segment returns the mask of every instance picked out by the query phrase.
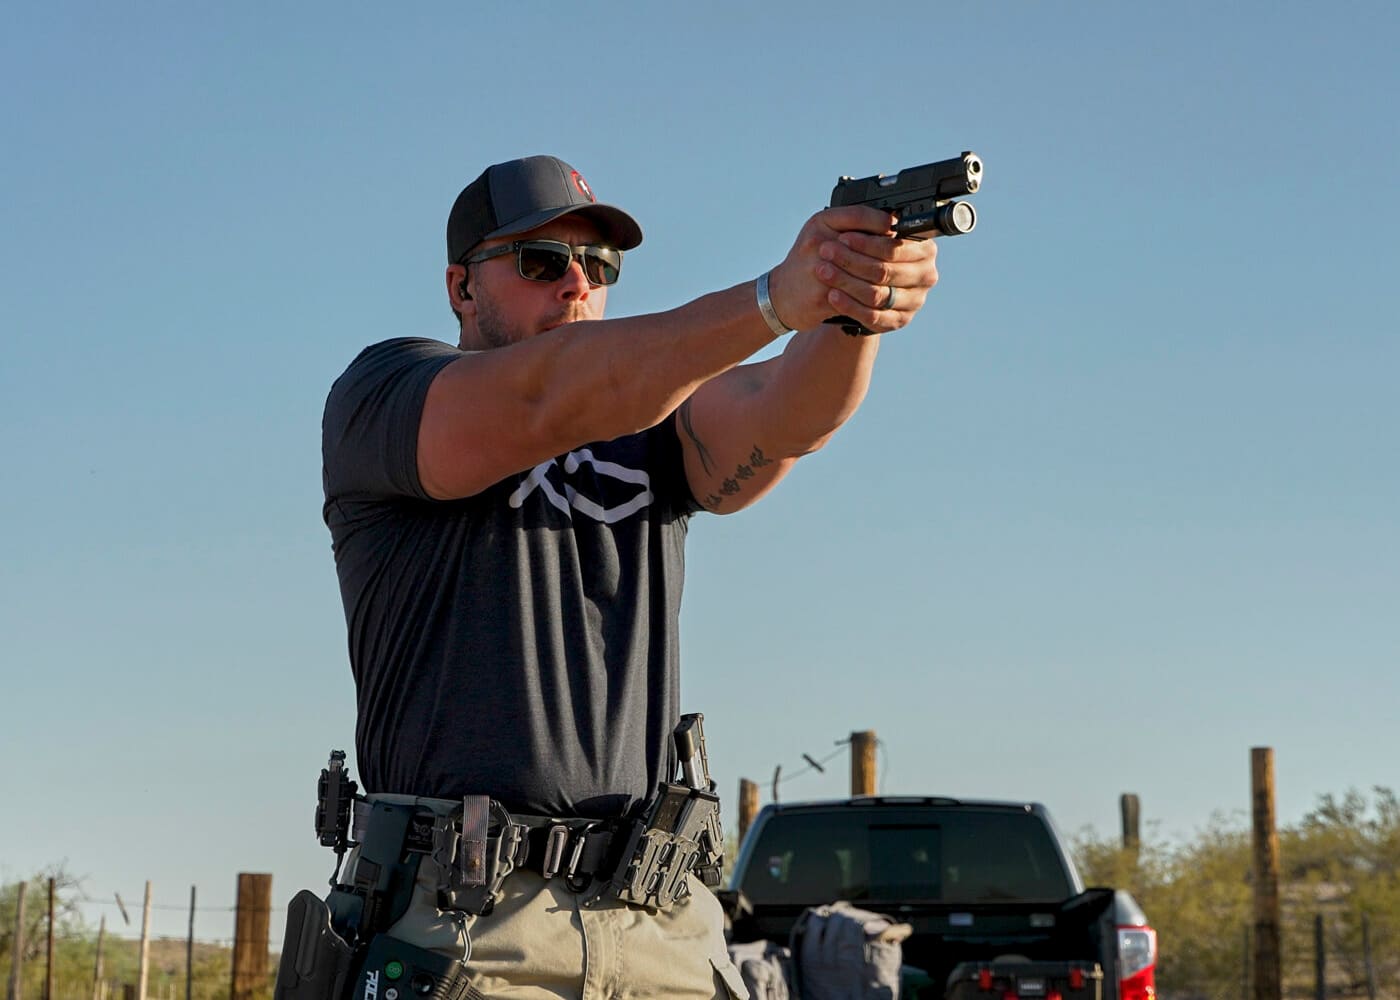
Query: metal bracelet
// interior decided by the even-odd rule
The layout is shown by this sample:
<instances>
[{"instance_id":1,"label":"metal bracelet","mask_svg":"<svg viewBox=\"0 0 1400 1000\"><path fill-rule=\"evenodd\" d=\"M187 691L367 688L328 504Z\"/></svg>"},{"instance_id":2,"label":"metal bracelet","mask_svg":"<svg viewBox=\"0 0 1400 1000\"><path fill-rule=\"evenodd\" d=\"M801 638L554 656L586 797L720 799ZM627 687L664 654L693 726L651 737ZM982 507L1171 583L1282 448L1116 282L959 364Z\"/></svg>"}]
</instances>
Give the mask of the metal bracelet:
<instances>
[{"instance_id":1,"label":"metal bracelet","mask_svg":"<svg viewBox=\"0 0 1400 1000\"><path fill-rule=\"evenodd\" d=\"M794 329L781 321L774 309L769 292L769 277L771 272L765 272L757 279L756 288L757 305L766 323L775 336L782 336Z\"/></svg>"}]
</instances>

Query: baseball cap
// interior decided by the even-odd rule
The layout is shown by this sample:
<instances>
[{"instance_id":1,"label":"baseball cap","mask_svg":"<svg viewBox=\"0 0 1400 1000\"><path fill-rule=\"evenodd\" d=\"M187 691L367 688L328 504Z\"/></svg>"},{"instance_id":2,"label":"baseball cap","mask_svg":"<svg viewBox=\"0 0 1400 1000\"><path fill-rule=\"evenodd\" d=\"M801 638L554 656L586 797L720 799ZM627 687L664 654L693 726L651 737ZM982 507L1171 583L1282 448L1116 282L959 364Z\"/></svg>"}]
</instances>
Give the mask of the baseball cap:
<instances>
[{"instance_id":1,"label":"baseball cap","mask_svg":"<svg viewBox=\"0 0 1400 1000\"><path fill-rule=\"evenodd\" d=\"M588 182L569 164L553 156L540 155L517 159L490 166L458 195L449 215L447 226L448 263L456 263L483 240L525 232L566 214L580 214L599 226L604 239L622 250L630 250L642 242L641 228L630 215L613 206L598 203Z\"/></svg>"}]
</instances>

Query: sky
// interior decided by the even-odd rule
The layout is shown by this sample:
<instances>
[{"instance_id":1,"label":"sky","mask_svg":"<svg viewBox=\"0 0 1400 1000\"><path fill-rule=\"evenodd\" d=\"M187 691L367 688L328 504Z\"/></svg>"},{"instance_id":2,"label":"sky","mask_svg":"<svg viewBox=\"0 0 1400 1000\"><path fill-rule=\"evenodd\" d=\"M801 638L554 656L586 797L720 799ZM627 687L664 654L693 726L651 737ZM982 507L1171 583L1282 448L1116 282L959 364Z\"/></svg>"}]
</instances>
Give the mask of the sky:
<instances>
[{"instance_id":1,"label":"sky","mask_svg":"<svg viewBox=\"0 0 1400 1000\"><path fill-rule=\"evenodd\" d=\"M1400 784L1400 414L1396 228L1400 228L1399 13L1393 4L938 4L891 0L876 7L820 2L759 4L8 4L0 18L0 672L0 883L58 864L83 878L84 917L125 935L113 894L136 906L152 881L155 935L184 935L190 886L199 888L196 937L230 939L237 872L271 872L276 905L329 879L334 858L312 835L315 778L333 746L353 751L354 699L328 534L320 517L319 418L329 384L363 346L396 335L456 340L443 285L445 215L458 191L491 162L540 152L563 156L646 230L609 300L610 316L657 312L772 268L840 175L873 176L975 150L986 164L976 232L940 243L940 285L908 328L885 337L869 399L839 435L751 511L693 520L682 630L683 710L701 712L732 828L741 777L786 800L845 795L851 732L877 732L881 792L1043 801L1065 831L1117 836L1119 795L1139 794L1148 836L1188 838L1218 814L1247 825L1251 747L1275 748L1279 823L1297 822L1324 794Z\"/></svg>"}]
</instances>

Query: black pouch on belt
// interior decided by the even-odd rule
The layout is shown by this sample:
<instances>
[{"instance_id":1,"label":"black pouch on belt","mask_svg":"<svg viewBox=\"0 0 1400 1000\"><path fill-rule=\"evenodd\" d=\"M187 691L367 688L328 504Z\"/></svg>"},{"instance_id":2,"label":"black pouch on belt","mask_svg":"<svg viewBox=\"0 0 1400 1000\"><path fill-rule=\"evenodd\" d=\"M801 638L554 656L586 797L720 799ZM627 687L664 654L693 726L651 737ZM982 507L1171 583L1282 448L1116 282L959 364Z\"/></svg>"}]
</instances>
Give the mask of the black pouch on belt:
<instances>
[{"instance_id":1,"label":"black pouch on belt","mask_svg":"<svg viewBox=\"0 0 1400 1000\"><path fill-rule=\"evenodd\" d=\"M703 865L712 851L717 853L718 845L711 844L712 817L718 814L719 800L716 794L683 785L663 783L651 808L645 817L635 823L616 872L608 888L616 896L624 901L663 909L687 895L690 890L684 876Z\"/></svg>"},{"instance_id":2,"label":"black pouch on belt","mask_svg":"<svg viewBox=\"0 0 1400 1000\"><path fill-rule=\"evenodd\" d=\"M505 880L523 859L527 827L514 821L503 805L485 796L466 796L460 814L436 817L432 829L431 859L437 869L438 908L485 916L491 912Z\"/></svg>"}]
</instances>

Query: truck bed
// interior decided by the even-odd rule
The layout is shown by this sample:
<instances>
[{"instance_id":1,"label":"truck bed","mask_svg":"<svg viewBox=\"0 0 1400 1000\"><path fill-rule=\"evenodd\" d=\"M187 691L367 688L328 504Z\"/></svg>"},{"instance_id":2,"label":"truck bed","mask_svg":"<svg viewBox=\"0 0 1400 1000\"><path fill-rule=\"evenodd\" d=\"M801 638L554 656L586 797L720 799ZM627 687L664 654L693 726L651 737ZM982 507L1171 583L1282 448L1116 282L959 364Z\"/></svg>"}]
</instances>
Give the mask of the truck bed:
<instances>
[{"instance_id":1,"label":"truck bed","mask_svg":"<svg viewBox=\"0 0 1400 1000\"><path fill-rule=\"evenodd\" d=\"M962 963L1024 959L1033 962L1062 962L1101 966L1117 932L1113 926L1114 891L1107 889L1092 889L1059 903L1019 902L965 904L905 903L896 901L862 900L859 905L909 924L914 932L903 944L904 963L923 971L938 989L929 995L941 997L951 971ZM731 909L737 903L741 912L732 919L732 941L741 942L766 939L786 943L793 925L805 906L794 904L753 905L751 913L730 894ZM1105 977L1105 999L1112 1000L1111 975Z\"/></svg>"}]
</instances>

